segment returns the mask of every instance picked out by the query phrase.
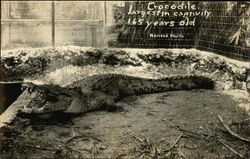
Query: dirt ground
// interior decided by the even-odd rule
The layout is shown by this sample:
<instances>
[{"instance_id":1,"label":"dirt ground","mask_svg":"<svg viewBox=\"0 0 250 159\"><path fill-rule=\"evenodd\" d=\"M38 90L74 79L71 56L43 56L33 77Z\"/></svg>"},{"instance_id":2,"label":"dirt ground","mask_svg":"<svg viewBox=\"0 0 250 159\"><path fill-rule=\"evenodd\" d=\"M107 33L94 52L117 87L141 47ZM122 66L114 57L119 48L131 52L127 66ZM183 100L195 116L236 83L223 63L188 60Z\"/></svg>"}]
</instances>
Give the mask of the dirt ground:
<instances>
[{"instance_id":1,"label":"dirt ground","mask_svg":"<svg viewBox=\"0 0 250 159\"><path fill-rule=\"evenodd\" d=\"M244 137L250 137L250 132L249 127L240 126L236 123L242 123L247 116L244 111L238 107L239 103L250 103L247 99L242 98L237 100L226 94L220 91L204 90L193 90L191 91L174 91L162 93L141 95L135 98L129 97L118 103L124 109L117 112L108 112L102 110L76 116L69 116L58 114L46 120L32 117L27 118L20 115L16 120L12 126L12 131L6 130L6 134L3 139L3 148L4 152L1 158L66 158L70 159L75 158L114 158L118 159L125 158L153 158L176 159L233 159L242 158L246 159L250 158L249 151L250 147L249 143L240 140L233 137L227 133L218 119L219 114L227 124L230 120L231 129Z\"/></svg>"}]
</instances>

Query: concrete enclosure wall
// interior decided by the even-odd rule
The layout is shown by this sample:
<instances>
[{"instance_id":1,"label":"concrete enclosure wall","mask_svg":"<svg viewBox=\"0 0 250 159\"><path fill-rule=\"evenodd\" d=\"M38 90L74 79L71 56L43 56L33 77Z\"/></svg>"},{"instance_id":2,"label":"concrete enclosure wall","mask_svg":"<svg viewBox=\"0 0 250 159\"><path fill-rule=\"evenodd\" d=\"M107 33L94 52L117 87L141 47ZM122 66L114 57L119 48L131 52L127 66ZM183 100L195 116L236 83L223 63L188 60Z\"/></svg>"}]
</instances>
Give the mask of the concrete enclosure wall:
<instances>
[{"instance_id":1,"label":"concrete enclosure wall","mask_svg":"<svg viewBox=\"0 0 250 159\"><path fill-rule=\"evenodd\" d=\"M95 2L88 1L82 2L77 1L71 2L53 2L47 1L41 2L27 2L21 1L11 2L3 1L1 7L1 49L11 49L21 47L36 47L53 46L53 40L56 46L69 45L83 46L102 47L106 46L105 38L104 15L104 2L99 1Z\"/></svg>"}]
</instances>

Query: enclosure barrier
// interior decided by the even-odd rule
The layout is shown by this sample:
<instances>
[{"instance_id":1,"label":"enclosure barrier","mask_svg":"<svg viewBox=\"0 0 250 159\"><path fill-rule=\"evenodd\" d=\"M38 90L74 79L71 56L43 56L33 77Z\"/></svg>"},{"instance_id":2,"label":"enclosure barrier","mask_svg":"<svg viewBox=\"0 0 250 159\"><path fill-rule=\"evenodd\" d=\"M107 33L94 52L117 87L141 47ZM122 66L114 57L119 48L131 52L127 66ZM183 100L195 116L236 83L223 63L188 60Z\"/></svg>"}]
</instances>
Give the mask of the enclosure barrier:
<instances>
[{"instance_id":1,"label":"enclosure barrier","mask_svg":"<svg viewBox=\"0 0 250 159\"><path fill-rule=\"evenodd\" d=\"M66 46L68 45L98 47L121 47L144 48L195 48L213 52L239 60L249 60L250 56L249 45L250 41L249 32L250 28L249 15L250 10L248 2L203 2L191 1L179 2L171 1L167 2L147 1L128 2L117 1L109 2L99 1L95 2L87 1L75 1L70 3L61 1L34 1L30 2L20 1L3 1L1 7L1 49L12 49L22 47L26 47Z\"/></svg>"}]
</instances>

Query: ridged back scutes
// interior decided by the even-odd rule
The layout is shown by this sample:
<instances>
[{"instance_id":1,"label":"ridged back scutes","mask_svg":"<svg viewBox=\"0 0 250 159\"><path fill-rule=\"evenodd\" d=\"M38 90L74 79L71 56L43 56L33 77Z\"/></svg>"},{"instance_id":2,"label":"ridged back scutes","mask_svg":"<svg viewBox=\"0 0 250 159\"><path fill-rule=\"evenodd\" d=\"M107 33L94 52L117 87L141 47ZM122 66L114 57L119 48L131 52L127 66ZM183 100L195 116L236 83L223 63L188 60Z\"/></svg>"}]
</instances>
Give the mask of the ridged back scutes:
<instances>
[{"instance_id":1,"label":"ridged back scutes","mask_svg":"<svg viewBox=\"0 0 250 159\"><path fill-rule=\"evenodd\" d=\"M168 84L166 87L173 89L175 89L173 85L173 84L178 85L178 81L184 85L190 85L194 87L195 88L212 88L212 86L206 86L206 83L213 85L213 81L209 78L204 76L194 75L174 75L162 78L154 79L151 78L137 77L126 75L110 73L108 74L101 74L97 75L89 76L73 83L69 86L72 87L81 87L83 90L84 86L87 89L94 89L92 88L98 89L98 87L103 88L108 87L108 86L113 84L113 85L117 84L118 80L122 79L126 81L138 90L139 88L144 93L143 89L150 91L148 87L152 88L155 85L157 87L164 87L164 84ZM159 81L163 82L161 86L158 84L160 83L154 83ZM192 82L189 84L184 82ZM158 90L155 87L154 90ZM179 85L178 88L180 87Z\"/></svg>"}]
</instances>

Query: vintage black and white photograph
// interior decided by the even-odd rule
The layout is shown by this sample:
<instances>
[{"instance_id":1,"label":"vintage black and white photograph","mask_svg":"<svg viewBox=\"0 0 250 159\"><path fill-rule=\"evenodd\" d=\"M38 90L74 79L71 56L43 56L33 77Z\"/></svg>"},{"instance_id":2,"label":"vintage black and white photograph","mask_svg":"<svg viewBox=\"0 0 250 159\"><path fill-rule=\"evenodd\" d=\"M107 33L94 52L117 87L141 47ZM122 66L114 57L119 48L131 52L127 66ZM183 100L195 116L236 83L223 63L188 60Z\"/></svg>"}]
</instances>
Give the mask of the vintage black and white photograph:
<instances>
[{"instance_id":1,"label":"vintage black and white photograph","mask_svg":"<svg viewBox=\"0 0 250 159\"><path fill-rule=\"evenodd\" d=\"M1 41L0 86L0 159L250 159L250 17L250 2L246 1L90 1L63 1L59 0L41 1L13 1L3 0L1 4Z\"/></svg>"}]
</instances>

